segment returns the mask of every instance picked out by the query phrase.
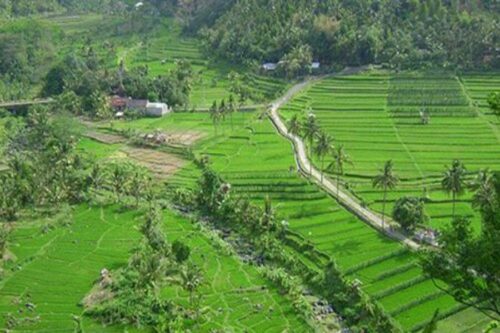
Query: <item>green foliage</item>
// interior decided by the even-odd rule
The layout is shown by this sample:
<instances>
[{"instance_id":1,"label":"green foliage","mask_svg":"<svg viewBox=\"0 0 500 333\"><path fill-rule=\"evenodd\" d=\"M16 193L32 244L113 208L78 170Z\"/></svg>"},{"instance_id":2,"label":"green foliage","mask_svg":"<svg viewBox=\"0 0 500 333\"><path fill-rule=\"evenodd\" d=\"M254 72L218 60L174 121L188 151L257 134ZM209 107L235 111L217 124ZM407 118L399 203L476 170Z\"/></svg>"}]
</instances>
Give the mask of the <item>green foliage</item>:
<instances>
[{"instance_id":1,"label":"green foliage","mask_svg":"<svg viewBox=\"0 0 500 333\"><path fill-rule=\"evenodd\" d=\"M500 92L493 92L489 94L487 98L487 102L490 108L496 116L500 117Z\"/></svg>"},{"instance_id":2,"label":"green foliage","mask_svg":"<svg viewBox=\"0 0 500 333\"><path fill-rule=\"evenodd\" d=\"M439 251L425 251L421 261L425 271L429 276L436 280L444 281L447 285L438 287L452 296L459 302L474 307L497 321L500 313L499 309L500 291L496 258L499 256L498 240L500 235L499 219L500 203L497 199L496 205L483 213L483 232L479 235L474 235L468 218L456 217L451 226L444 231L440 239L442 246ZM440 286L439 281L435 285Z\"/></svg>"},{"instance_id":3,"label":"green foliage","mask_svg":"<svg viewBox=\"0 0 500 333\"><path fill-rule=\"evenodd\" d=\"M191 252L189 246L178 240L176 240L172 245L172 250L177 262L181 263L185 261L189 258Z\"/></svg>"},{"instance_id":4,"label":"green foliage","mask_svg":"<svg viewBox=\"0 0 500 333\"><path fill-rule=\"evenodd\" d=\"M85 166L82 157L74 151L78 136L78 126L71 120L62 116L56 117L51 117L45 108L33 108L29 113L26 120L11 121L7 126L7 142L5 152L9 170L1 175L2 189L0 201L2 205L2 214L7 215L11 218L15 217L16 210L29 205L59 204L63 202L77 202L81 200L85 189L83 171Z\"/></svg>"},{"instance_id":5,"label":"green foliage","mask_svg":"<svg viewBox=\"0 0 500 333\"><path fill-rule=\"evenodd\" d=\"M377 2L363 1L350 2L330 0L326 1L280 0L271 2L263 0L237 1L233 6L223 7L225 12L215 23L211 18L204 21L210 28L202 30L207 51L242 63L254 60L261 61L278 61L297 48L306 45L311 47L313 57L326 64L356 65L374 63L385 63L393 67L408 67L412 68L436 66L443 67L456 66L469 67L498 66L498 60L491 54L498 36L498 21L489 13L499 9L482 1L480 5L473 1L463 1L460 6L453 6L452 2L436 1ZM474 44L474 48L462 47ZM194 26L201 26L198 21Z\"/></svg>"},{"instance_id":6,"label":"green foliage","mask_svg":"<svg viewBox=\"0 0 500 333\"><path fill-rule=\"evenodd\" d=\"M428 219L426 212L425 214L424 202L421 198L411 197L404 197L397 200L393 208L392 216L394 220L400 224L403 229L410 232L414 230L416 226L424 224Z\"/></svg>"}]
</instances>

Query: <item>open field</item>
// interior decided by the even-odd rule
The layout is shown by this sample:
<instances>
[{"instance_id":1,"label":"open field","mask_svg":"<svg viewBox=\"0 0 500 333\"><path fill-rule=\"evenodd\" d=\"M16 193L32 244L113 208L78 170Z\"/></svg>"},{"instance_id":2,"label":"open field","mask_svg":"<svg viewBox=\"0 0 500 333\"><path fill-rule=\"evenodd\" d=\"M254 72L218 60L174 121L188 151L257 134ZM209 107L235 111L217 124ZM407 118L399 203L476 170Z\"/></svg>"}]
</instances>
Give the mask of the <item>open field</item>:
<instances>
[{"instance_id":1,"label":"open field","mask_svg":"<svg viewBox=\"0 0 500 333\"><path fill-rule=\"evenodd\" d=\"M439 307L443 315L453 315L442 321L442 332L448 332L451 326L455 331L478 332L481 326L469 329L472 324L484 323L486 319L473 310L460 311L461 307L450 297L442 294L431 281L423 277L421 270L416 263L416 256L404 249L397 243L382 236L346 211L337 205L335 201L319 190L315 185L307 183L296 174L291 147L277 135L268 120L259 120L247 114L246 124L240 124L233 132L228 128L226 134L205 140L194 148L195 153L209 155L212 167L222 174L232 185L235 191L250 198L257 203L262 203L265 196L269 194L280 217L289 221L292 230L298 232L323 252L335 259L343 270L353 278L358 278L363 282L366 292L376 299L407 329L417 329L431 317L435 309ZM193 165L189 165L174 176L171 183L183 186L193 185L198 173ZM187 122L187 117L200 118L198 114L183 114L183 121ZM162 129L167 130L174 125L166 124ZM134 127L134 121L129 126ZM309 263L315 265L320 263Z\"/></svg>"},{"instance_id":2,"label":"open field","mask_svg":"<svg viewBox=\"0 0 500 333\"><path fill-rule=\"evenodd\" d=\"M304 114L310 107L316 116L322 129L335 138L335 144L343 144L354 165L347 165L344 180L352 191L374 209L382 211L382 192L371 188L371 179L388 159L392 159L401 182L395 190L389 192L387 212L392 211L392 204L401 196L424 196L430 200L426 207L431 217L431 226L438 228L446 224L451 218L451 197L442 192L440 185L441 177L446 165L450 165L454 159L460 159L466 166L471 176L482 168L500 169L500 139L498 135L498 127L477 114L464 93L459 80L455 77L447 75L427 75L405 74L392 77L384 73L372 73L351 77L326 78L295 99L284 109L283 114L288 118L294 113ZM470 206L470 193L466 193L457 203L457 213L473 217L475 226L479 227L479 217ZM429 124L422 125L419 113L422 109L430 114Z\"/></svg>"},{"instance_id":3,"label":"open field","mask_svg":"<svg viewBox=\"0 0 500 333\"><path fill-rule=\"evenodd\" d=\"M102 268L117 269L126 263L132 248L140 238L136 228L142 216L136 212L119 213L113 208L90 208L82 206L73 211L74 221L66 226L61 225L69 220L51 219L20 221L14 232L11 249L17 259L6 279L0 282L0 313L5 314L11 313L14 318L39 318L33 322L22 322L13 331L68 332L73 330L72 315L80 315L83 309L78 305L97 279ZM211 241L193 226L190 222L166 211L164 227L170 241L181 239L192 247L192 259L204 269L206 282L201 289L203 307L209 308L201 327L207 332L212 329L249 327L250 332L279 332L292 328L298 332L307 332L307 326L297 316L288 301L263 279L254 267L243 264L237 259L214 248ZM172 286L164 290L164 295L180 302L187 302L188 294L177 287ZM84 326L86 332L123 331L118 327L103 327L85 317ZM5 327L6 319L4 315L0 319L0 327ZM34 304L34 310L28 310L27 303ZM42 233L42 226L53 225Z\"/></svg>"}]
</instances>

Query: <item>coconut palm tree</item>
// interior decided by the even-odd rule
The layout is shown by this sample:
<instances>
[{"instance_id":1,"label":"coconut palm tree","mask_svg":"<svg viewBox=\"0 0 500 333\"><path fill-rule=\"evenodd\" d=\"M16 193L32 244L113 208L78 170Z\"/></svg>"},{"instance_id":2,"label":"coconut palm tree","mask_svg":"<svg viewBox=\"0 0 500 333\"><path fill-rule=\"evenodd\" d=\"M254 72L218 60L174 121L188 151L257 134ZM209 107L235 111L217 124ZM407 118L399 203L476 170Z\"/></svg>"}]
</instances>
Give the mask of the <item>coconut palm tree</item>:
<instances>
[{"instance_id":1,"label":"coconut palm tree","mask_svg":"<svg viewBox=\"0 0 500 333\"><path fill-rule=\"evenodd\" d=\"M198 289L202 283L202 274L200 269L198 266L191 264L187 264L180 272L180 277L182 286L189 294L189 301L191 306L195 305L194 303L195 297L195 293Z\"/></svg>"},{"instance_id":2,"label":"coconut palm tree","mask_svg":"<svg viewBox=\"0 0 500 333\"><path fill-rule=\"evenodd\" d=\"M327 166L327 170L331 170L336 172L337 174L337 182L336 180L337 188L337 197L339 197L340 181L340 177L345 174L344 173L344 165L347 163L352 165L352 162L348 154L345 152L344 145L339 145L333 152L333 161Z\"/></svg>"},{"instance_id":3,"label":"coconut palm tree","mask_svg":"<svg viewBox=\"0 0 500 333\"><path fill-rule=\"evenodd\" d=\"M450 192L452 195L452 199L453 203L452 210L452 217L455 218L456 199L465 192L465 179L466 169L462 162L455 160L451 167L447 168L443 176L441 184L444 191L449 194Z\"/></svg>"},{"instance_id":4,"label":"coconut palm tree","mask_svg":"<svg viewBox=\"0 0 500 333\"><path fill-rule=\"evenodd\" d=\"M230 118L231 126L231 130L234 131L233 115L236 111L236 103L232 94L229 97L228 103L227 106L227 114L229 114Z\"/></svg>"},{"instance_id":5,"label":"coconut palm tree","mask_svg":"<svg viewBox=\"0 0 500 333\"><path fill-rule=\"evenodd\" d=\"M474 209L482 211L492 211L496 209L497 195L492 174L487 170L481 170L471 186L476 191L473 197L472 205Z\"/></svg>"},{"instance_id":6,"label":"coconut palm tree","mask_svg":"<svg viewBox=\"0 0 500 333\"><path fill-rule=\"evenodd\" d=\"M311 151L313 144L314 140L316 137L320 129L315 116L313 115L315 114L310 113L307 118L304 125L303 124L304 135L304 139L308 140L309 144L308 147L308 151L309 155L311 155Z\"/></svg>"},{"instance_id":7,"label":"coconut palm tree","mask_svg":"<svg viewBox=\"0 0 500 333\"><path fill-rule=\"evenodd\" d=\"M393 170L393 163L391 159L385 163L384 168L380 172L380 173L373 178L372 183L373 187L376 188L383 189L384 193L382 213L382 228L386 227L385 226L385 209L387 198L387 191L396 187L399 181L399 179Z\"/></svg>"},{"instance_id":8,"label":"coconut palm tree","mask_svg":"<svg viewBox=\"0 0 500 333\"><path fill-rule=\"evenodd\" d=\"M216 137L217 136L217 132L218 126L221 120L221 116L220 111L217 105L217 103L215 100L209 110L211 119L212 119L213 124L215 132Z\"/></svg>"},{"instance_id":9,"label":"coconut palm tree","mask_svg":"<svg viewBox=\"0 0 500 333\"><path fill-rule=\"evenodd\" d=\"M316 154L321 161L321 182L323 182L324 172L324 162L325 156L331 152L333 148L332 145L333 140L331 136L322 132L318 135L318 139L314 150Z\"/></svg>"},{"instance_id":10,"label":"coconut palm tree","mask_svg":"<svg viewBox=\"0 0 500 333\"><path fill-rule=\"evenodd\" d=\"M299 119L297 114L294 114L293 116L288 123L288 133L292 135L299 136L302 130L302 125Z\"/></svg>"}]
</instances>

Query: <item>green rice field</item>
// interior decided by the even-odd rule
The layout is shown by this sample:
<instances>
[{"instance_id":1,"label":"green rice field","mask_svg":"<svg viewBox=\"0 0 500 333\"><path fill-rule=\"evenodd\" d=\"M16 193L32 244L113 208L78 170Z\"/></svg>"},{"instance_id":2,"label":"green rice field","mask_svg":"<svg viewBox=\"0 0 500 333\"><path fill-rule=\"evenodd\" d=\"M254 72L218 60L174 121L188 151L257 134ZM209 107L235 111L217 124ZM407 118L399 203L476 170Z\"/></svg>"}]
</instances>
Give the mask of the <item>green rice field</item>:
<instances>
[{"instance_id":1,"label":"green rice field","mask_svg":"<svg viewBox=\"0 0 500 333\"><path fill-rule=\"evenodd\" d=\"M376 72L349 77L330 77L316 84L288 104L283 113L287 118L296 113L303 115L311 109L318 119L321 128L333 137L337 145L344 145L354 164L347 165L344 179L350 189L373 209L382 211L382 192L371 187L371 180L387 160L393 160L396 172L401 181L398 187L388 194L388 213L394 201L403 196L426 197L430 202L425 206L431 218L430 225L436 228L444 226L451 218L451 198L441 190L440 181L445 168L455 159L461 160L469 172L469 179L482 169L500 170L500 134L497 120L487 112L484 101L486 95L498 86L498 77L490 76L481 79L481 84L473 77L464 77L465 86L457 77L446 74L403 74L395 76L384 73ZM472 217L475 225L479 227L479 215L472 210L470 203L471 192L459 197L456 213ZM422 125L420 114L422 110L429 113L429 124ZM468 97L468 93L481 106L477 109Z\"/></svg>"},{"instance_id":2,"label":"green rice field","mask_svg":"<svg viewBox=\"0 0 500 333\"><path fill-rule=\"evenodd\" d=\"M255 203L262 203L267 194L273 201L280 218L287 220L291 228L313 243L317 249L334 259L349 277L361 280L365 291L375 299L407 330L416 331L431 318L436 309L440 308L443 318L440 322L440 332L479 332L488 320L475 310L465 309L451 298L437 289L431 280L425 278L417 264L417 257L397 243L381 235L341 207L326 194L319 190L317 186L306 181L297 174L291 148L288 142L278 136L268 120L259 120L256 114L246 114L245 123L239 123L232 132L228 126L225 134L210 138L195 146L193 150L198 154L205 154L209 156L213 167L226 179L239 194L250 197ZM191 186L198 174L193 164L179 171L169 182L181 186ZM184 124L190 123L188 116L197 119L204 116L209 120L209 115L189 114L172 114L172 118L179 117ZM172 129L173 120L163 122L162 130ZM321 263L307 262L310 266L321 267ZM126 125L135 128L135 121ZM137 122L138 127L144 126L142 122Z\"/></svg>"},{"instance_id":3,"label":"green rice field","mask_svg":"<svg viewBox=\"0 0 500 333\"><path fill-rule=\"evenodd\" d=\"M138 225L143 217L140 213L132 211L120 212L115 208L91 208L81 205L73 211L74 221L69 225L63 226L69 219L49 218L38 220L19 221L13 235L11 250L17 259L12 273L0 282L0 327L6 327L7 320L13 321L16 317L19 323L13 330L17 332L73 332L72 315L82 315L83 309L78 305L98 279L100 270L104 268L115 270L125 265L132 249L139 239ZM192 248L192 260L203 268L205 281L201 288L202 307L206 313L199 329L208 332L214 329L230 329L238 331L244 327L250 332L280 332L292 328L298 332L308 332L308 327L293 310L291 303L272 286L262 278L256 268L242 263L239 259L215 247L212 240L187 220L169 212L165 212L165 231L170 242L180 238ZM134 328L104 327L85 316L83 326L86 332L105 332L138 331ZM164 296L182 303L187 303L188 294L178 287L172 286L162 291Z\"/></svg>"}]
</instances>

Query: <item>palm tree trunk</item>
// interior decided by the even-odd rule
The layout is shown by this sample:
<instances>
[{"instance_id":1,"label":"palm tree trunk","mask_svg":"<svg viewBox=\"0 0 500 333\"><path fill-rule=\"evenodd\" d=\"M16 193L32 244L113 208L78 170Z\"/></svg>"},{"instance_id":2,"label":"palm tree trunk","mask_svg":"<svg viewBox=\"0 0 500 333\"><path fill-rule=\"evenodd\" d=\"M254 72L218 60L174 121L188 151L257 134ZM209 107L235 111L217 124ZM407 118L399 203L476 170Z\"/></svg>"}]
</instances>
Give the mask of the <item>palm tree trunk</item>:
<instances>
[{"instance_id":1,"label":"palm tree trunk","mask_svg":"<svg viewBox=\"0 0 500 333\"><path fill-rule=\"evenodd\" d=\"M382 219L382 228L385 229L385 210L387 194L387 187L384 187L384 197L383 202Z\"/></svg>"},{"instance_id":2,"label":"palm tree trunk","mask_svg":"<svg viewBox=\"0 0 500 333\"><path fill-rule=\"evenodd\" d=\"M340 182L340 173L338 173L337 176L337 198L339 198L339 194Z\"/></svg>"},{"instance_id":3,"label":"palm tree trunk","mask_svg":"<svg viewBox=\"0 0 500 333\"><path fill-rule=\"evenodd\" d=\"M456 193L454 192L452 192L452 217L454 221L455 217L455 213L456 197Z\"/></svg>"},{"instance_id":4,"label":"palm tree trunk","mask_svg":"<svg viewBox=\"0 0 500 333\"><path fill-rule=\"evenodd\" d=\"M324 156L322 156L321 161L321 183L323 183L324 175Z\"/></svg>"}]
</instances>

